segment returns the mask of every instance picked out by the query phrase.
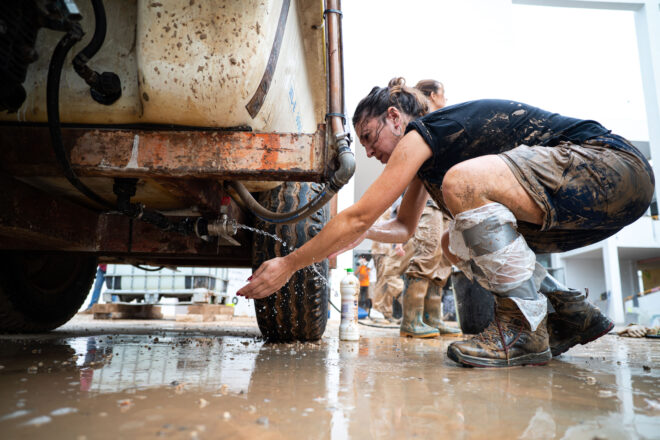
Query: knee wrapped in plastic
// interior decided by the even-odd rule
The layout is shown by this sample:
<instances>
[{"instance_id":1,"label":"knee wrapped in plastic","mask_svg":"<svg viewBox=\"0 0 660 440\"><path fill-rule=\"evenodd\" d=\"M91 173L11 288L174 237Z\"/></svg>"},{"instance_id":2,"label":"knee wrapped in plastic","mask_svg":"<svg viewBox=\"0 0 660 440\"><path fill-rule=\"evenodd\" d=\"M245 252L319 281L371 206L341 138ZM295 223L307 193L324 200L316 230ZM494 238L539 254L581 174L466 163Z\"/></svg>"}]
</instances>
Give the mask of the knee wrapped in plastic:
<instances>
[{"instance_id":1,"label":"knee wrapped in plastic","mask_svg":"<svg viewBox=\"0 0 660 440\"><path fill-rule=\"evenodd\" d=\"M458 266L469 278L473 278L486 289L501 297L511 298L519 307L534 330L547 312L547 301L539 298L534 278L536 263L536 256L516 229L516 218L509 209L498 203L492 203L458 214L450 226L449 237L450 250L463 261Z\"/></svg>"},{"instance_id":2,"label":"knee wrapped in plastic","mask_svg":"<svg viewBox=\"0 0 660 440\"><path fill-rule=\"evenodd\" d=\"M450 249L462 262L465 268L458 266L470 279L474 278L485 288L495 293L501 293L509 291L519 286L531 278L535 268L536 258L534 253L527 245L524 239L516 230L516 219L512 212L503 205L496 203L491 203L481 207L458 214L450 226L449 236L450 242Z\"/></svg>"}]
</instances>

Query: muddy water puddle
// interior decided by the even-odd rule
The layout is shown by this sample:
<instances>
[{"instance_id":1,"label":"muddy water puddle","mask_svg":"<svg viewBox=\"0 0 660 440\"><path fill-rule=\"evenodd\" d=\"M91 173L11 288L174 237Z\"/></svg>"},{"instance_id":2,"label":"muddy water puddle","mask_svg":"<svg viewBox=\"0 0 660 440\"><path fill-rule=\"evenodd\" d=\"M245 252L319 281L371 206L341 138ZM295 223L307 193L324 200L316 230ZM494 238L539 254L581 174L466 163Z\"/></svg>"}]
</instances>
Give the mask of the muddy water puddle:
<instances>
[{"instance_id":1,"label":"muddy water puddle","mask_svg":"<svg viewBox=\"0 0 660 440\"><path fill-rule=\"evenodd\" d=\"M454 338L425 341L403 339L393 336L363 337L359 343L344 343L330 336L317 343L269 344L255 337L184 335L173 332L147 335L45 336L0 339L0 438L178 438L277 439L414 438L570 438L581 439L660 438L660 343L608 336L586 347L577 347L546 366L493 370L464 369L445 358L446 347Z\"/></svg>"}]
</instances>

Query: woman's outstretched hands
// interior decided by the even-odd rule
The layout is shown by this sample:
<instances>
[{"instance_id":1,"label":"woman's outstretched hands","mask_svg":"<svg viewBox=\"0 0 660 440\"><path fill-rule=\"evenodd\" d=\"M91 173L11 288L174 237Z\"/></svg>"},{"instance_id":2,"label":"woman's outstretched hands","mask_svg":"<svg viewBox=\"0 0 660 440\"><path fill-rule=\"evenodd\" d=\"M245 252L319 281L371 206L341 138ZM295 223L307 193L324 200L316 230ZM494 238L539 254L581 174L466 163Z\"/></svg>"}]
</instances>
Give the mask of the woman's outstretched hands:
<instances>
[{"instance_id":1,"label":"woman's outstretched hands","mask_svg":"<svg viewBox=\"0 0 660 440\"><path fill-rule=\"evenodd\" d=\"M237 293L238 296L243 296L247 298L258 299L266 297L278 290L285 284L295 271L288 267L286 259L281 257L277 257L263 263L253 274L250 278L248 278L249 283L240 289Z\"/></svg>"}]
</instances>

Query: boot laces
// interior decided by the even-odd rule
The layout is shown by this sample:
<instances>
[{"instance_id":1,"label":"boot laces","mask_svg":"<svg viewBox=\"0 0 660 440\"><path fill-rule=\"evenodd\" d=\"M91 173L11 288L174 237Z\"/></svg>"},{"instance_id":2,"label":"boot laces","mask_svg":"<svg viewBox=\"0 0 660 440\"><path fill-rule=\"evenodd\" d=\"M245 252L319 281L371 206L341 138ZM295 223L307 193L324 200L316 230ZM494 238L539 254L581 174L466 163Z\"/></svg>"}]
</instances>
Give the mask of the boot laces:
<instances>
[{"instance_id":1,"label":"boot laces","mask_svg":"<svg viewBox=\"0 0 660 440\"><path fill-rule=\"evenodd\" d=\"M482 332L474 337L478 340L489 345L494 344L499 336L507 361L509 360L509 347L506 341L505 332L508 328L503 328L502 322L500 320L497 315L497 305L495 305L494 319ZM514 326L515 322L504 322L504 324L508 324L508 326Z\"/></svg>"}]
</instances>

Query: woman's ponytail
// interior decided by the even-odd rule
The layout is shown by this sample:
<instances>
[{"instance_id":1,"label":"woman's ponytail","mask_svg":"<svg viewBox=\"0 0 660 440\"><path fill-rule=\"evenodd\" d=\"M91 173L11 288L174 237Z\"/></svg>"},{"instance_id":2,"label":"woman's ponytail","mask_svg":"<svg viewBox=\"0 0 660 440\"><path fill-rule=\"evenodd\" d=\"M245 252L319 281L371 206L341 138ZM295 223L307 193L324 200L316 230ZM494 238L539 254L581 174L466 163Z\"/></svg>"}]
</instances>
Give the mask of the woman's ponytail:
<instances>
[{"instance_id":1,"label":"woman's ponytail","mask_svg":"<svg viewBox=\"0 0 660 440\"><path fill-rule=\"evenodd\" d=\"M406 86L404 77L397 77L390 80L387 87L374 87L367 96L360 101L354 113L353 120L354 127L367 118L383 115L391 105L414 119L426 114L428 110L427 100L419 90Z\"/></svg>"}]
</instances>

